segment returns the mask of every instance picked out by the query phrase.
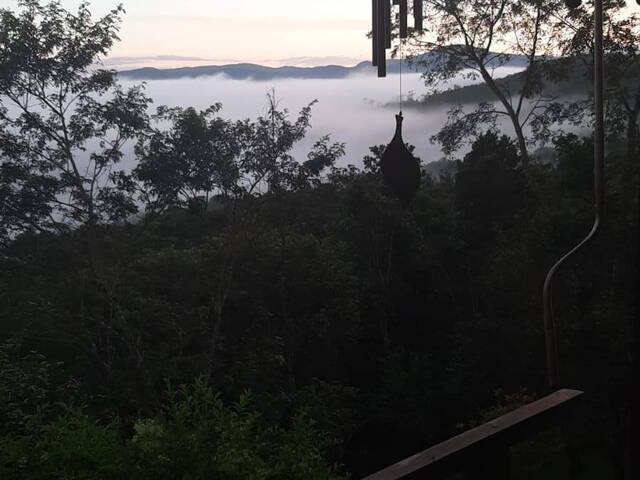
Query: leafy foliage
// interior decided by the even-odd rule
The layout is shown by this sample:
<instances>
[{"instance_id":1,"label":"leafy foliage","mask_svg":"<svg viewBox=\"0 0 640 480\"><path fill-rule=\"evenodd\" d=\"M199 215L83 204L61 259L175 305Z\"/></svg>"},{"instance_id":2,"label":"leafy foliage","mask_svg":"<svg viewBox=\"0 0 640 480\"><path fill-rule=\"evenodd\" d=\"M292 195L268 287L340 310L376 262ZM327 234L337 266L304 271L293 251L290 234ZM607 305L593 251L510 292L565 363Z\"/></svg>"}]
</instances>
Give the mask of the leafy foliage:
<instances>
[{"instance_id":1,"label":"leafy foliage","mask_svg":"<svg viewBox=\"0 0 640 480\"><path fill-rule=\"evenodd\" d=\"M362 476L531 398L526 392L543 392L545 376L539 293L547 268L591 223L592 139L559 133L552 135L557 164L525 163L522 138L512 139L472 122L456 125L474 138L470 151L455 164L457 172L437 179L425 175L419 195L404 209L379 178L380 146L373 146L362 167L335 165L345 147L322 136L301 160L292 153L309 132L313 103L293 116L270 94L264 114L238 122L223 118L218 103L205 110L159 108L154 118L147 118L148 100L141 89L120 90L112 73L90 67L115 41L120 8L98 21L91 20L85 4L73 15L54 2L44 6L32 0L22 2L19 13L1 9L0 44L2 102L9 100L23 112L0 108L0 228L4 242L0 250L0 477L33 479L144 478L318 479ZM579 441L600 452L620 452L629 380L628 339L633 317L634 243L628 232L636 213L637 162L623 147L632 137L612 128L608 152L608 214L605 234L563 270L554 298L564 381L590 392ZM486 18L531 20L547 2L501 2L505 10L491 10L495 2L444 2L433 7L443 34L463 35L455 15L477 27L478 39L491 37ZM116 171L124 140L135 140L137 167L132 174ZM539 71L530 68L520 99L539 95ZM456 51L486 70L490 48ZM467 65L449 54L441 78ZM147 207L134 222L127 222L137 200ZM440 138L456 147L455 135ZM481 121L493 120L488 106Z\"/></svg>"},{"instance_id":2,"label":"leafy foliage","mask_svg":"<svg viewBox=\"0 0 640 480\"><path fill-rule=\"evenodd\" d=\"M190 479L222 478L227 479L329 479L338 477L326 463L323 456L326 440L316 433L313 423L302 411L293 417L289 428L269 427L251 407L249 395L244 395L233 407L226 407L204 380L198 379L193 384L168 391L169 399L162 415L154 419L137 419L133 426L133 435L130 439L123 438L122 425L116 421L100 423L77 411L70 411L52 422L40 425L28 433L2 437L0 449L0 471L6 478L43 479L59 478L79 480L128 478L157 479L163 478Z\"/></svg>"},{"instance_id":3,"label":"leafy foliage","mask_svg":"<svg viewBox=\"0 0 640 480\"><path fill-rule=\"evenodd\" d=\"M66 229L69 225L93 225L102 221L111 222L124 219L136 211L126 174L115 169L122 157L122 146L144 129L147 123L146 110L150 100L139 86L124 90L116 83L115 72L93 68L94 61L108 52L116 39L122 8L118 7L101 19L93 21L87 4L82 3L75 14L68 12L56 1L44 5L34 0L23 0L19 14L7 9L0 10L0 137L0 150L3 160L0 170L0 222L2 239L27 230L45 231Z\"/></svg>"},{"instance_id":4,"label":"leafy foliage","mask_svg":"<svg viewBox=\"0 0 640 480\"><path fill-rule=\"evenodd\" d=\"M505 119L515 134L522 163L527 164L529 159L526 127L533 126L536 139L548 140L551 132L540 125L558 124L569 118L576 122L573 103L545 94L546 80L565 78L561 75L563 62L552 59L556 39L571 37L571 28L561 21L557 21L557 12L564 8L564 3L559 1L461 0L428 0L424 2L425 23L430 25L429 35L414 31L411 41L411 61L424 68L423 78L429 94L434 94L457 78L481 81L492 93L491 101L481 101L471 113L461 104L450 109L447 122L431 140L442 145L446 154L459 150L467 139L472 139L486 127L494 127L499 118ZM515 82L500 81L498 69L517 57L524 63L524 71Z\"/></svg>"}]
</instances>

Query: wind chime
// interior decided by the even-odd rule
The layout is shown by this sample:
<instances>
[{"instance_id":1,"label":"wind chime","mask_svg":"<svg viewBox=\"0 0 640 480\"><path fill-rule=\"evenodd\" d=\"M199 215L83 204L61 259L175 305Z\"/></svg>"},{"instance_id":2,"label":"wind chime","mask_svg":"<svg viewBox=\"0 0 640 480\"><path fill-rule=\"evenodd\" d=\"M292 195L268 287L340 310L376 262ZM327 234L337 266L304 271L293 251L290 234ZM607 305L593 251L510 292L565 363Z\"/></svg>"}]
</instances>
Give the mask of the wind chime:
<instances>
[{"instance_id":1,"label":"wind chime","mask_svg":"<svg viewBox=\"0 0 640 480\"><path fill-rule=\"evenodd\" d=\"M402 47L400 50L400 111L396 118L396 129L394 137L383 153L380 165L382 176L387 184L400 200L404 207L408 206L415 196L420 186L421 174L419 163L406 146L402 134L403 115L402 110ZM399 6L399 29L400 47L408 36L408 0L372 0L372 64L378 68L378 77L383 78L387 75L387 50L392 47L392 31L393 27L392 12L392 4ZM413 0L414 24L415 31L423 32L423 9L422 0Z\"/></svg>"}]
</instances>

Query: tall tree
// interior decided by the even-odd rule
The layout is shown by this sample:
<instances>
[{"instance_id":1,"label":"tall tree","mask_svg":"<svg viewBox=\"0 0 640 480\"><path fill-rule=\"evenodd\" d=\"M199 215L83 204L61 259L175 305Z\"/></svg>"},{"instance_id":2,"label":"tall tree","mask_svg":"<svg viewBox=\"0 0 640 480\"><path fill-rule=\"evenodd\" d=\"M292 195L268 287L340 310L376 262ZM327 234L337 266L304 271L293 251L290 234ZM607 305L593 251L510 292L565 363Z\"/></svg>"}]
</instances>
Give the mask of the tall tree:
<instances>
[{"instance_id":1,"label":"tall tree","mask_svg":"<svg viewBox=\"0 0 640 480\"><path fill-rule=\"evenodd\" d=\"M172 206L198 206L198 210L205 212L213 194L228 196L236 193L235 188L239 174L237 160L240 150L238 130L232 122L223 119L217 115L221 108L221 104L215 104L200 113L193 108L188 109L160 107L154 119L161 124L170 125L169 130L158 127L154 128L137 142L136 151L139 162L134 172L135 176L143 185L143 196L148 207L156 211Z\"/></svg>"},{"instance_id":2,"label":"tall tree","mask_svg":"<svg viewBox=\"0 0 640 480\"><path fill-rule=\"evenodd\" d=\"M4 235L12 235L27 229L58 230L76 226L86 226L91 234L99 222L121 220L137 210L132 199L132 183L124 172L116 169L123 155L123 146L145 128L147 121L147 107L150 101L139 86L124 90L117 82L115 72L93 67L109 50L117 38L122 7L117 7L101 19L93 21L87 3L81 3L76 13L67 12L57 0L46 4L36 0L20 0L18 11L0 10L0 152L0 229Z\"/></svg>"},{"instance_id":3,"label":"tall tree","mask_svg":"<svg viewBox=\"0 0 640 480\"><path fill-rule=\"evenodd\" d=\"M281 108L274 92L267 96L266 110L256 119L233 122L217 116L222 106L217 104L200 113L193 109L170 109L160 106L156 119L161 123L140 139L136 149L140 162L134 173L143 186L144 200L152 211L172 206L201 205L200 213L205 211L213 194L223 199L223 214L226 218L225 228L209 240L216 264L211 280L207 318L210 342L209 355L212 369L222 333L225 306L230 293L236 268L238 248L252 233L258 206L266 200L277 198L287 192L313 188L321 183L325 172L344 154L344 144L331 142L329 136L322 136L312 147L305 161L298 161L291 151L306 135L310 127L312 103L304 107L293 121L287 109ZM280 222L281 234L284 230L284 222Z\"/></svg>"},{"instance_id":4,"label":"tall tree","mask_svg":"<svg viewBox=\"0 0 640 480\"><path fill-rule=\"evenodd\" d=\"M609 135L626 138L627 155L630 160L635 161L640 143L639 132L640 105L640 18L635 14L630 14L625 8L626 4L625 0L610 0L604 4L605 37L604 42L606 65L605 71L606 79L607 120L606 127ZM575 65L586 73L590 79L593 75L594 30L593 3L592 1L579 8L572 10L568 16L555 18L554 21L568 31L569 35L556 37L557 49L570 58L570 65ZM591 103L587 109L591 112ZM591 89L588 94L594 95Z\"/></svg>"},{"instance_id":5,"label":"tall tree","mask_svg":"<svg viewBox=\"0 0 640 480\"><path fill-rule=\"evenodd\" d=\"M415 32L410 42L413 61L424 68L423 78L430 93L435 93L445 83L460 77L483 81L495 97L495 102L481 102L474 111L466 111L462 105L451 108L447 123L433 138L449 153L458 149L465 137L477 135L483 125L495 125L500 118L506 118L513 128L523 163L527 164L529 157L526 127L534 128L534 137L546 135L549 119L559 119L572 114L571 105L564 105L545 92L545 80L550 76L547 70L549 63L547 55L551 53L551 39L560 33L550 19L564 4L558 1L528 0L426 0L425 4L425 34ZM524 63L524 72L508 81L501 80L499 69L518 55Z\"/></svg>"},{"instance_id":6,"label":"tall tree","mask_svg":"<svg viewBox=\"0 0 640 480\"><path fill-rule=\"evenodd\" d=\"M240 186L245 195L255 195L261 193L269 193L274 194L317 185L321 180L323 173L334 164L336 160L344 155L344 143L332 143L329 135L322 136L312 147L304 161L297 160L292 153L295 146L304 139L311 126L312 107L318 102L315 100L302 108L295 120L291 121L289 110L281 107L274 90L267 95L267 104L263 114L254 121L244 121L243 146L240 158Z\"/></svg>"},{"instance_id":7,"label":"tall tree","mask_svg":"<svg viewBox=\"0 0 640 480\"><path fill-rule=\"evenodd\" d=\"M17 10L0 9L0 186L0 235L9 240L26 231L61 232L76 230L83 246L74 249L74 258L88 270L72 288L86 295L83 284L93 285L103 298L102 310L88 312L85 307L87 296L80 295L72 317L81 331L74 340L95 354L95 366L108 372L116 361L114 351L125 352L136 360L133 370L150 393L144 350L140 342L141 332L127 312L118 289L118 274L105 260L100 233L102 225L125 220L137 210L134 197L134 182L119 165L123 157L125 144L147 129L149 99L141 87L122 88L118 83L115 72L96 67L117 39L123 8L118 6L102 18L93 19L86 3L81 3L75 13L65 10L59 1L19 0Z\"/></svg>"},{"instance_id":8,"label":"tall tree","mask_svg":"<svg viewBox=\"0 0 640 480\"><path fill-rule=\"evenodd\" d=\"M638 153L640 152L639 124L640 114L640 18L636 15L631 15L625 10L626 2L622 0L611 0L604 3L604 28L606 117L605 125L608 134L616 138L626 138L627 164L630 172L637 172ZM632 321L633 340L631 344L632 386L630 402L632 406L629 425L626 430L626 478L635 478L640 470L640 461L638 455L638 443L633 432L640 426L640 388L637 381L640 362L640 203L636 204L635 316ZM563 20L569 22L575 34L561 45L565 53L572 55L575 61L592 74L594 45L593 40L593 2L589 1L583 8L577 9L569 19ZM635 177L636 185L636 202L640 202L640 186L637 174L628 176L628 181Z\"/></svg>"}]
</instances>

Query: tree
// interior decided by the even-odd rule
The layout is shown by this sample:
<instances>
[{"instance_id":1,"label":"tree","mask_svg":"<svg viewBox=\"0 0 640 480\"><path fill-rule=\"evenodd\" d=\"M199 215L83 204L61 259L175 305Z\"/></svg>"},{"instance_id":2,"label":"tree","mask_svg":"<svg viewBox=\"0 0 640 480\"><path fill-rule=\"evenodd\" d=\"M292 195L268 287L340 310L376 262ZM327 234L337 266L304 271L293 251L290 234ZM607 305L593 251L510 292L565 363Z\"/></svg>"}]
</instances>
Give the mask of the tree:
<instances>
[{"instance_id":1,"label":"tree","mask_svg":"<svg viewBox=\"0 0 640 480\"><path fill-rule=\"evenodd\" d=\"M37 0L20 0L17 13L7 9L0 10L0 156L0 233L6 237L28 230L59 231L78 226L86 226L91 239L98 223L122 220L137 210L132 197L133 185L128 176L117 167L123 155L123 146L146 127L148 100L141 87L121 88L116 80L115 72L93 67L95 63L108 52L117 37L122 7L117 7L101 19L93 21L86 3L82 3L75 14L65 11L57 1L44 4Z\"/></svg>"},{"instance_id":2,"label":"tree","mask_svg":"<svg viewBox=\"0 0 640 480\"><path fill-rule=\"evenodd\" d=\"M148 134L140 139L136 147L136 152L139 162L134 172L135 176L143 185L144 199L149 208L156 210L162 210L170 206L199 205L198 210L206 211L213 193L227 197L234 194L238 178L237 157L241 151L236 125L217 116L221 108L221 104L216 104L201 112L191 109L159 107L155 120L171 126L169 130L155 128Z\"/></svg>"},{"instance_id":3,"label":"tree","mask_svg":"<svg viewBox=\"0 0 640 480\"><path fill-rule=\"evenodd\" d=\"M215 355L222 335L224 311L231 289L240 245L252 238L259 207L264 200L277 199L287 192L311 189L320 185L324 174L344 153L344 144L330 142L330 136L323 136L313 145L305 161L299 162L291 152L298 142L304 139L310 127L311 111L314 102L304 107L295 120L289 120L289 111L280 107L274 92L268 94L266 111L256 119L233 122L217 117L222 105L216 104L201 112L186 109L159 107L156 119L169 126L156 128L140 139L136 149L140 162L134 174L144 188L144 199L151 211L173 206L198 205L201 212L205 212L213 195L218 195L223 202L224 228L211 238L201 261L213 263L207 312L210 366L213 371ZM280 221L279 225L285 245L284 221Z\"/></svg>"},{"instance_id":4,"label":"tree","mask_svg":"<svg viewBox=\"0 0 640 480\"><path fill-rule=\"evenodd\" d=\"M287 426L275 426L268 424L256 409L249 394L245 393L233 405L226 405L204 380L198 378L190 384L170 389L162 411L150 418L134 417L131 428L123 429L124 420L117 418L95 419L76 408L68 407L64 413L51 420L34 422L29 431L0 435L0 473L4 478L37 480L66 478L80 480L98 479L103 480L130 478L153 480L160 478L201 479L207 478L268 480L276 478L284 480L337 480L344 478L326 459L329 448L333 446L334 439L322 431L303 409L290 413Z\"/></svg>"},{"instance_id":5,"label":"tree","mask_svg":"<svg viewBox=\"0 0 640 480\"><path fill-rule=\"evenodd\" d=\"M267 106L264 113L253 122L244 121L241 129L244 133L242 140L243 148L240 157L240 187L244 194L249 196L264 193L276 194L286 191L294 191L303 188L317 186L325 173L345 152L343 143L330 143L330 136L326 135L320 138L308 153L306 161L299 161L290 154L295 145L304 139L311 126L310 122L312 110L315 100L302 109L295 121L289 120L289 111L280 107L275 91L267 94Z\"/></svg>"},{"instance_id":6,"label":"tree","mask_svg":"<svg viewBox=\"0 0 640 480\"><path fill-rule=\"evenodd\" d=\"M635 314L630 322L634 336L630 354L632 361L632 378L637 378L640 361L640 226L640 186L637 175L637 163L640 150L639 126L640 112L640 17L625 10L626 4L623 0L609 0L604 3L603 17L604 22L605 86L606 115L605 130L611 140L624 138L628 173L625 177L624 184L635 181L636 197L636 206L627 209L636 213L636 217L628 223L636 223L635 268L635 278L628 283L635 283ZM585 7L573 11L571 16L565 20L573 30L573 35L558 45L564 53L571 56L575 63L592 75L594 71L593 55L595 48L592 34L594 27L593 2L588 2ZM626 435L627 449L627 473L630 478L638 475L630 472L640 471L640 466L633 432L640 424L640 412L638 407L640 392L637 382L634 381L630 402L632 406Z\"/></svg>"},{"instance_id":7,"label":"tree","mask_svg":"<svg viewBox=\"0 0 640 480\"><path fill-rule=\"evenodd\" d=\"M547 57L551 52L551 39L556 35L562 34L550 20L564 3L557 1L527 0L523 1L495 0L426 0L425 5L425 24L430 26L426 36L415 32L410 42L413 62L424 68L423 78L430 93L435 93L442 84L461 76L467 79L481 79L495 96L496 102L481 102L473 112L467 112L462 105L450 109L447 123L432 139L441 144L447 154L459 148L464 138L478 135L482 125L495 125L499 118L506 118L512 125L517 141L522 163L526 165L529 159L527 147L531 140L525 133L527 126L533 128L534 137L546 136L549 117L555 121L572 117L574 108L571 104L562 104L555 98L545 93L545 80L551 79L551 63ZM526 62L524 73L507 80L497 78L497 69L510 61L517 54Z\"/></svg>"},{"instance_id":8,"label":"tree","mask_svg":"<svg viewBox=\"0 0 640 480\"><path fill-rule=\"evenodd\" d=\"M230 249L228 259L222 262L223 267L217 290L212 296L212 311L214 315L211 342L211 357L215 354L222 324L222 310L228 296L235 263L235 245L239 236L249 230L247 222L255 222L256 209L255 196L262 194L260 203L266 200L281 200L284 194L319 187L325 173L345 152L344 143L330 143L330 136L325 135L315 143L307 155L306 161L300 162L294 158L291 152L295 145L305 137L310 127L311 110L316 101L305 106L294 121L289 120L289 110L280 107L274 91L267 95L266 112L254 121L246 120L237 125L242 147L238 160L237 170L240 174L237 179L236 191L245 199L243 210L233 209L228 234ZM287 323L287 280L285 270L288 240L286 220L280 212L276 220L280 258L280 281L281 313Z\"/></svg>"},{"instance_id":9,"label":"tree","mask_svg":"<svg viewBox=\"0 0 640 480\"><path fill-rule=\"evenodd\" d=\"M315 101L304 107L294 122L288 120L289 110L279 108L275 92L267 96L267 110L254 121L248 120L233 122L217 116L223 106L218 103L199 113L194 109L159 107L154 120L170 128L153 128L139 140L135 151L140 162L134 172L135 177L143 186L143 200L151 210L161 210L169 206L183 206L203 202L205 212L212 197L216 195L227 200L249 197L265 192L274 193L315 186L321 182L323 173L344 154L344 144L330 142L330 136L323 136L314 144L305 161L301 163L290 154L294 146L305 137L310 126L311 109Z\"/></svg>"},{"instance_id":10,"label":"tree","mask_svg":"<svg viewBox=\"0 0 640 480\"><path fill-rule=\"evenodd\" d=\"M74 246L72 259L86 268L70 289L80 293L72 319L77 320L74 340L94 352L96 365L109 370L113 364L114 351L125 351L137 359L135 371L145 380L145 354L140 345L140 331L124 309L118 288L119 277L116 269L111 270L103 255L101 227L124 221L137 210L134 197L134 181L119 167L125 144L147 129L149 100L142 87L123 88L118 84L115 72L94 67L116 42L122 11L121 5L100 19L93 20L87 4L82 2L75 13L67 11L56 1L20 0L18 10L0 9L0 160L0 234L6 240L29 231L58 233L75 232L69 239L80 238L81 246ZM86 300L97 292L103 297L102 310L87 311L84 307ZM95 291L88 294L83 285L91 285Z\"/></svg>"},{"instance_id":11,"label":"tree","mask_svg":"<svg viewBox=\"0 0 640 480\"><path fill-rule=\"evenodd\" d=\"M476 240L486 236L487 230L491 230L496 223L514 222L517 214L524 206L522 192L527 185L522 170L518 169L519 157L517 149L511 139L504 135L500 136L494 132L489 132L477 138L472 147L472 151L466 155L456 176L455 190L456 194L455 204L465 220L476 226L468 236Z\"/></svg>"},{"instance_id":12,"label":"tree","mask_svg":"<svg viewBox=\"0 0 640 480\"><path fill-rule=\"evenodd\" d=\"M605 77L607 107L606 112L607 117L606 126L608 135L613 138L623 136L626 140L626 153L630 161L635 161L640 143L638 135L640 111L640 18L635 14L629 14L624 9L626 3L622 0L612 0L605 3L604 14L604 45L606 62ZM594 51L593 30L593 2L589 2L586 6L572 10L570 15L555 21L567 26L570 35L556 38L557 48L570 58L570 63L585 71L585 76L593 78L593 55ZM591 88L588 93L593 96Z\"/></svg>"}]
</instances>

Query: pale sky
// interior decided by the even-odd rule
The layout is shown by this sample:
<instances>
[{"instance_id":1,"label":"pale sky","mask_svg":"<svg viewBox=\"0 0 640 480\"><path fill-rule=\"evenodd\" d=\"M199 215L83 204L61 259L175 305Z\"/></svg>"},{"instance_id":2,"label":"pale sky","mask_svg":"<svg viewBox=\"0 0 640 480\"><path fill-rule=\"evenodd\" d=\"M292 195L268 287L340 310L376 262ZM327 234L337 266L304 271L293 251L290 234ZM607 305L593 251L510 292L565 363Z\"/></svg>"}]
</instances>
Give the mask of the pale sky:
<instances>
[{"instance_id":1,"label":"pale sky","mask_svg":"<svg viewBox=\"0 0 640 480\"><path fill-rule=\"evenodd\" d=\"M340 56L364 59L368 57L370 49L365 33L369 30L371 0L121 0L126 10L120 36L122 41L113 48L112 56L139 56L172 55L252 61L303 56ZM119 0L92 0L90 8L95 15L102 15L118 4ZM66 8L75 9L81 0L61 0ZM0 0L0 6L15 6L16 0Z\"/></svg>"},{"instance_id":2,"label":"pale sky","mask_svg":"<svg viewBox=\"0 0 640 480\"><path fill-rule=\"evenodd\" d=\"M114 48L110 56L117 57L129 56L138 57L168 55L195 57L221 61L248 61L257 62L294 57L323 57L334 56L367 59L370 54L370 45L365 35L370 27L370 0L122 0L127 12L125 16L120 36L122 40ZM93 0L90 6L95 15L102 15L118 4L120 0ZM61 0L65 7L75 9L82 0ZM0 7L15 6L17 0L0 0ZM628 2L636 12L640 10L633 2Z\"/></svg>"}]
</instances>

